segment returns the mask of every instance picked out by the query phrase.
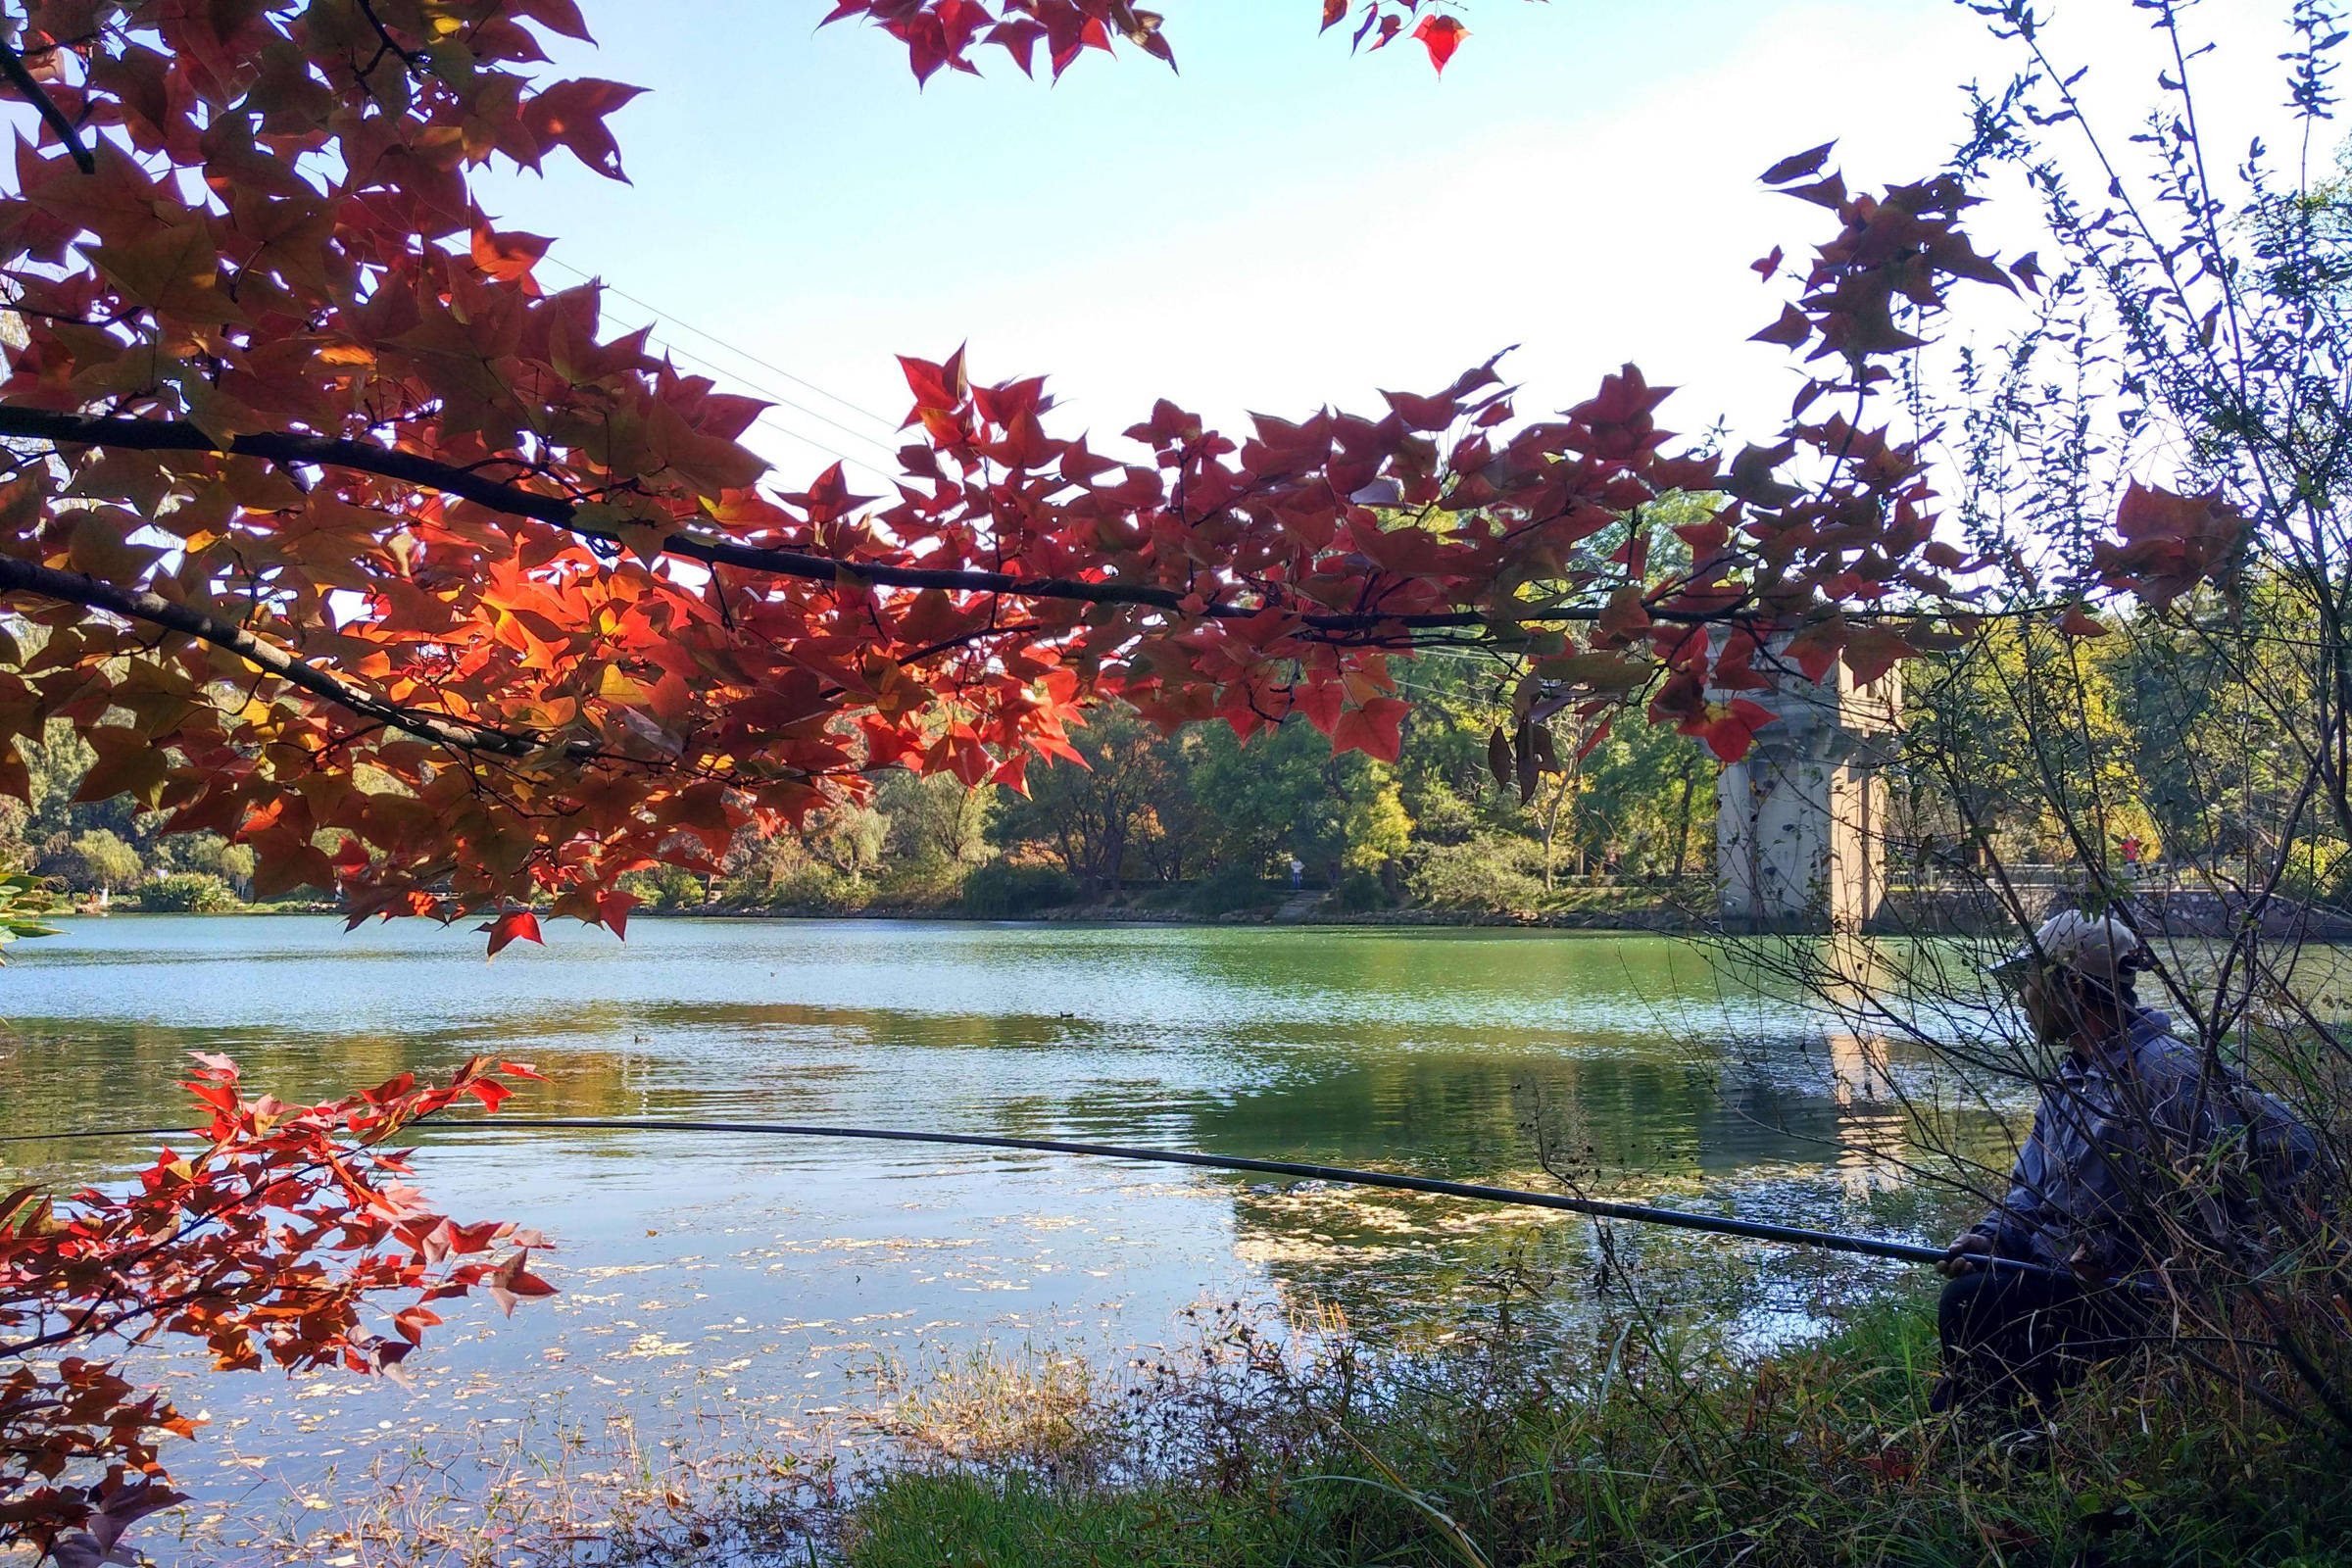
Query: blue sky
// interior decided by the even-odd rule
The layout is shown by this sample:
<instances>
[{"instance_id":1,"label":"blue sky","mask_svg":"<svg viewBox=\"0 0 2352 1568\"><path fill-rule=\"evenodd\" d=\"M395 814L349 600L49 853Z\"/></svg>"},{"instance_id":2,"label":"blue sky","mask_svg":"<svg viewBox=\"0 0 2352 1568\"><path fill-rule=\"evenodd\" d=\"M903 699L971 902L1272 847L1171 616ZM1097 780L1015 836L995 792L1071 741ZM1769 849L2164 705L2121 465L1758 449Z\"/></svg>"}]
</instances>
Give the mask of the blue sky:
<instances>
[{"instance_id":1,"label":"blue sky","mask_svg":"<svg viewBox=\"0 0 2352 1568\"><path fill-rule=\"evenodd\" d=\"M981 375L1049 372L1074 418L1114 433L1166 393L1218 416L1372 403L1380 386L1432 389L1504 345L1539 406L1572 399L1626 358L1692 387L1685 427L1779 393L1779 352L1739 342L1775 313L1745 263L1773 243L1813 234L1820 215L1758 193L1752 176L1779 154L1842 133L1855 166L1887 175L1932 166L1953 137L1950 56L1976 33L1949 0L1871 0L1866 4L1486 0L1468 14L1474 32L1442 80L1416 47L1352 58L1340 34L1317 37L1313 0L1167 0L1180 75L1137 54L1083 60L1056 86L1028 82L1006 64L917 89L897 48L870 29L810 26L822 5L678 0L657 6L587 5L601 49L566 54L563 66L650 87L613 121L634 185L611 185L564 162L485 193L503 222L561 237L554 255L758 357L895 419L906 406L892 354L941 355L968 337ZM777 432L784 425L851 457L883 462L882 451L800 411L781 410L760 439L789 471L826 455ZM776 374L665 325L662 337L862 432L888 433ZM645 311L614 299L613 324L637 324ZM1929 68L1927 99L1905 63Z\"/></svg>"},{"instance_id":2,"label":"blue sky","mask_svg":"<svg viewBox=\"0 0 2352 1568\"><path fill-rule=\"evenodd\" d=\"M590 0L601 48L566 50L561 68L651 88L613 120L634 184L614 185L558 159L546 178L499 177L483 193L502 222L560 237L548 282L590 271L667 314L657 335L737 387L792 398L756 435L789 480L839 454L882 466L906 401L892 354L942 355L966 338L981 376L1049 372L1072 419L1111 436L1164 394L1227 420L1250 409L1298 416L1323 403L1376 408L1377 387L1430 390L1507 344L1531 412L1572 402L1625 359L1683 388L1667 422L1692 431L1727 414L1743 429L1769 430L1791 385L1782 351L1742 342L1778 306L1744 265L1777 241L1795 253L1824 233L1823 214L1758 190L1753 176L1781 154L1835 137L1857 183L1931 172L1962 129L1960 81L2002 74L2011 60L1953 0L1482 0L1466 12L1473 33L1442 79L1416 47L1352 58L1341 33L1317 37L1314 0L1165 0L1181 75L1136 53L1083 59L1057 86L1025 80L1006 62L919 90L888 38L849 24L818 31L819 0ZM2232 42L2219 97L2242 97L2249 117L2276 100L2271 0L2208 0L2202 24ZM2074 0L2055 39L2137 102L2139 22L2123 0ZM876 422L787 378L786 371L887 417ZM640 325L650 312L615 297L612 324Z\"/></svg>"}]
</instances>

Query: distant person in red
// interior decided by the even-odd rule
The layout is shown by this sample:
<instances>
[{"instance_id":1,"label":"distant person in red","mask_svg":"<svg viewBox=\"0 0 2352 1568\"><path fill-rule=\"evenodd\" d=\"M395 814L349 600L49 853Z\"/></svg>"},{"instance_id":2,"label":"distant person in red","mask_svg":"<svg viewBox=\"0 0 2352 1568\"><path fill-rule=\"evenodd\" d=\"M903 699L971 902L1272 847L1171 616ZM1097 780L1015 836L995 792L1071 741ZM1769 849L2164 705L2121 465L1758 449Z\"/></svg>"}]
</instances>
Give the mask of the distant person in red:
<instances>
[{"instance_id":1,"label":"distant person in red","mask_svg":"<svg viewBox=\"0 0 2352 1568\"><path fill-rule=\"evenodd\" d=\"M1936 1410L1973 1400L2047 1400L2091 1364L2144 1342L2151 1323L2141 1276L2165 1255L2162 1215L2194 1214L2203 1228L2248 1227L2256 1219L2248 1194L2228 1182L2228 1161L2207 1158L2225 1141L2243 1146L2245 1160L2268 1192L2291 1188L2317 1155L2317 1139L2278 1102L2171 1033L2168 1015L2138 1004L2133 983L2155 961L2139 937L2119 919L2065 910L2044 922L2028 945L1991 970L2015 990L2039 1042L2069 1048L2043 1094L2001 1202L1951 1245L1939 1268L1949 1279L1938 1307L1944 1377L1932 1397ZM2001 1257L2039 1264L2056 1274L1994 1266Z\"/></svg>"}]
</instances>

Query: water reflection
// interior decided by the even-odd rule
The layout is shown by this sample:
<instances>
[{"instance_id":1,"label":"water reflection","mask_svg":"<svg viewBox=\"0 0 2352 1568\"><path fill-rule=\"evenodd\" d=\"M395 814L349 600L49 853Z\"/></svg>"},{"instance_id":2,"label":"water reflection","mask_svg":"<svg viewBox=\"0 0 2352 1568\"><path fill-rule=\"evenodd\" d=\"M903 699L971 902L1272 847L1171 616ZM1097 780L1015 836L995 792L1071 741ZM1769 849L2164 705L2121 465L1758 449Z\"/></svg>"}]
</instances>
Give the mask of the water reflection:
<instances>
[{"instance_id":1,"label":"water reflection","mask_svg":"<svg viewBox=\"0 0 2352 1568\"><path fill-rule=\"evenodd\" d=\"M960 924L640 921L627 944L570 929L484 965L477 936L402 924L345 935L331 919L115 917L31 945L0 976L0 1132L185 1119L173 1081L190 1049L236 1054L254 1085L292 1100L338 1093L482 1051L534 1061L552 1080L527 1105L548 1114L823 1121L1140 1143L1544 1187L1525 1119L1530 1099L1572 1109L1599 1188L1808 1223L1931 1234L1941 1222L1896 1172L1919 1155L1901 1097L1927 1068L1907 1048L1862 1034L1830 1034L1788 997L1725 982L1699 949L1660 939L1442 931L996 927ZM560 1300L507 1323L472 1315L436 1343L418 1394L341 1386L325 1403L268 1379L198 1380L222 1424L206 1441L230 1465L261 1455L286 1486L316 1485L336 1426L367 1412L368 1444L442 1437L477 1418L487 1389L662 1413L718 1405L781 1423L847 1396L861 1366L928 1345L1034 1338L1118 1349L1164 1335L1175 1310L1204 1296L1338 1304L1368 1333L1441 1333L1507 1261L1577 1275L1590 1246L1583 1225L1442 1200L982 1152L809 1141L502 1131L491 1124L427 1136L423 1184L459 1216L511 1215L554 1235ZM1735 1298L1800 1298L1820 1282L1817 1263L1665 1235L1628 1241L1665 1265L1738 1272ZM0 1147L8 1178L89 1179L127 1168L143 1148ZM1989 1148L2007 1135L1999 1115L1955 1112L1936 1136Z\"/></svg>"}]
</instances>

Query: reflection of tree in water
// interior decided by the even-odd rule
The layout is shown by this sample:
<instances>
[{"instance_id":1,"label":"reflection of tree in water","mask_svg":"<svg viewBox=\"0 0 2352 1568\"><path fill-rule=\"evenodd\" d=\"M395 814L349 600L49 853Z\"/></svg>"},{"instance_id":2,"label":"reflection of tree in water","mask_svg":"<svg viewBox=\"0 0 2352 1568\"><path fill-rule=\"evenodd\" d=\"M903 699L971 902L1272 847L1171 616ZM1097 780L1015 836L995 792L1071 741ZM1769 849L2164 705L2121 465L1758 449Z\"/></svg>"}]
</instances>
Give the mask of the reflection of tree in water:
<instances>
[{"instance_id":1,"label":"reflection of tree in water","mask_svg":"<svg viewBox=\"0 0 2352 1568\"><path fill-rule=\"evenodd\" d=\"M1941 1224L1904 1175L1916 1123L1892 1088L1886 1043L1842 1035L1829 1040L1829 1073L1812 1042L1792 1041L1746 1069L1710 1073L1665 1056L1532 1054L1509 1057L1419 1051L1349 1063L1198 1109L1190 1146L1221 1152L1412 1172L1540 1191L1560 1190L1541 1162L1531 1104L1572 1124L1581 1187L1592 1196L1715 1209L1819 1228L1916 1233ZM1238 1255L1263 1268L1281 1293L1302 1302L1330 1301L1401 1330L1458 1324L1461 1308L1502 1295L1506 1279L1582 1282L1594 1272L1592 1233L1585 1222L1411 1195L1232 1179ZM1782 1305L1869 1266L1675 1233L1622 1227L1617 1246L1666 1300L1713 1310ZM2003 1135L1998 1118L1981 1114L1964 1136L1984 1143ZM1573 1315L1585 1293L1571 1287L1552 1303Z\"/></svg>"},{"instance_id":2,"label":"reflection of tree in water","mask_svg":"<svg viewBox=\"0 0 2352 1568\"><path fill-rule=\"evenodd\" d=\"M718 956L600 997L603 951L517 974L520 996L455 991L444 1008L429 1004L453 969L406 953L368 957L346 1007L339 991L317 998L318 1028L196 1027L20 1016L0 1043L0 1131L181 1120L189 1114L175 1083L192 1049L236 1054L259 1087L294 1100L338 1093L489 1049L533 1060L553 1078L515 1111L884 1124L1125 1142L1380 1168L1546 1189L1516 1097L1523 1088L1577 1109L1605 1196L1733 1207L1759 1217L1879 1231L1913 1228L1918 1196L1886 1176L1912 1137L1885 1091L1914 1065L1858 1031L1827 1044L1785 1004L1727 1003L1744 987L1737 973L1702 974L1690 947L1659 941L1416 933L813 931L746 940L736 927L678 927L679 957ZM1592 1233L1580 1222L1401 1195L1253 1190L1249 1178L1189 1177L1231 1208L1237 1250L1284 1293L1408 1324L1443 1303L1485 1300L1514 1272L1589 1280ZM1753 1249L1648 1233L1623 1239L1632 1255L1661 1258L1674 1296L1747 1292ZM772 1160L836 1159L834 1145L744 1148L722 1165L678 1161L683 1151L615 1133L573 1140L582 1158L646 1162L742 1186ZM145 1150L0 1149L6 1167L52 1179L122 1170ZM825 1003L826 986L801 989L820 957L872 967L871 1003ZM1738 1015L1752 1036L1733 1062L1689 1042ZM261 972L243 960L191 972L190 982L243 989ZM991 989L978 958L1020 958L1023 985ZM1998 1117L1973 1110L1952 1125L1999 1129ZM1035 974L1086 981L1080 990L1025 983ZM367 1016L416 1018L419 1028L368 1027ZM908 966L885 971L869 948ZM946 984L969 970L976 990Z\"/></svg>"},{"instance_id":3,"label":"reflection of tree in water","mask_svg":"<svg viewBox=\"0 0 2352 1568\"><path fill-rule=\"evenodd\" d=\"M0 1135L46 1133L81 1127L191 1125L200 1120L179 1082L187 1073L190 1052L224 1053L240 1062L248 1087L298 1103L373 1087L406 1071L424 1073L457 1064L486 1047L475 1034L453 1031L426 1035L327 1032L305 1036L261 1038L246 1030L15 1018L0 1033ZM644 1114L643 1056L609 1050L528 1054L551 1083L535 1086L534 1113L593 1116ZM0 1170L20 1180L87 1179L148 1163L149 1145L61 1143L0 1146Z\"/></svg>"},{"instance_id":4,"label":"reflection of tree in water","mask_svg":"<svg viewBox=\"0 0 2352 1568\"><path fill-rule=\"evenodd\" d=\"M1421 1174L1479 1180L1536 1163L1520 1102L1528 1096L1574 1107L1603 1177L1636 1176L1644 1181L1734 1178L1753 1168L1829 1163L1848 1122L1868 1112L1821 1075L1799 1044L1792 1043L1776 1062L1717 1073L1668 1055L1406 1052L1345 1062L1196 1107L1190 1120L1190 1146L1226 1152L1378 1167L1407 1165Z\"/></svg>"}]
</instances>

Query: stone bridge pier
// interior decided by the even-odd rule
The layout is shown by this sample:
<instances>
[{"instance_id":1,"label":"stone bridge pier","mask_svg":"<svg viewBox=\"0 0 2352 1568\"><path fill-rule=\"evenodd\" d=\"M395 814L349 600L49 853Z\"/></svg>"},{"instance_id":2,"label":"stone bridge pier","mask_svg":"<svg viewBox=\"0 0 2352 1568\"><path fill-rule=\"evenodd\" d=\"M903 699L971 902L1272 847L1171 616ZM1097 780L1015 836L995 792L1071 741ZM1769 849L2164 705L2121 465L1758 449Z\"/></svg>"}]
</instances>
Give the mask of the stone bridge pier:
<instances>
[{"instance_id":1,"label":"stone bridge pier","mask_svg":"<svg viewBox=\"0 0 2352 1568\"><path fill-rule=\"evenodd\" d=\"M1901 708L1900 666L1867 687L1857 687L1842 662L1818 685L1789 670L1769 691L1740 693L1771 710L1779 721L1759 729L1747 757L1723 768L1718 781L1717 871L1720 919L1734 932L1820 932L1859 930L1878 915L1886 895L1885 852L1886 786L1879 774L1890 758Z\"/></svg>"}]
</instances>

